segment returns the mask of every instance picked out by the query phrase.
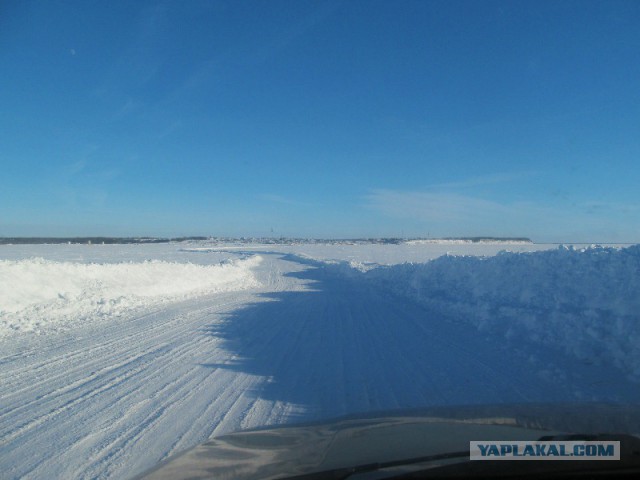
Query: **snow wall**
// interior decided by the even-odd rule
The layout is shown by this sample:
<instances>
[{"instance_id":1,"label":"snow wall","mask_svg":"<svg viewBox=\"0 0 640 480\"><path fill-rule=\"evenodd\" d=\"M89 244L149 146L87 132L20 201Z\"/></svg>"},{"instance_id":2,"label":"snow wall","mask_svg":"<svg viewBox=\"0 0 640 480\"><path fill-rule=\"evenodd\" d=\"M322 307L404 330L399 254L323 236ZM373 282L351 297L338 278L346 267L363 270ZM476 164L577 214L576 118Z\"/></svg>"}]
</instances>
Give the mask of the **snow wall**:
<instances>
[{"instance_id":1,"label":"snow wall","mask_svg":"<svg viewBox=\"0 0 640 480\"><path fill-rule=\"evenodd\" d=\"M562 246L555 250L526 253L503 252L491 257L463 256L443 256L426 263L371 267L353 263L332 266L349 275L356 276L389 292L415 300L432 311L450 320L469 323L486 335L501 335L514 346L523 342L537 342L561 349L583 360L604 365L615 365L636 380L640 380L640 244L626 248L596 246L580 249Z\"/></svg>"}]
</instances>

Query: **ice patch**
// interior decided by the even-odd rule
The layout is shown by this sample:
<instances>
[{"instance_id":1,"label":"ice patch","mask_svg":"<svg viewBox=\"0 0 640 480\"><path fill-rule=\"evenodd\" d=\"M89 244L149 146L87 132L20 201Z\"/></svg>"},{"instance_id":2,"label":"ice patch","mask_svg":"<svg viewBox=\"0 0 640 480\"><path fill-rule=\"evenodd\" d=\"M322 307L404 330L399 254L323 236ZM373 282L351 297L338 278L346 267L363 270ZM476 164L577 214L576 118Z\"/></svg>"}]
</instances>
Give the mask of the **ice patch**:
<instances>
[{"instance_id":1,"label":"ice patch","mask_svg":"<svg viewBox=\"0 0 640 480\"><path fill-rule=\"evenodd\" d=\"M0 337L19 331L42 333L65 328L91 320L104 319L123 314L131 309L216 292L238 290L254 287L258 284L250 270L263 260L257 255L247 259L226 261L216 265L204 265L159 261L152 261L109 264L59 262L36 258L14 261L0 260Z\"/></svg>"}]
</instances>

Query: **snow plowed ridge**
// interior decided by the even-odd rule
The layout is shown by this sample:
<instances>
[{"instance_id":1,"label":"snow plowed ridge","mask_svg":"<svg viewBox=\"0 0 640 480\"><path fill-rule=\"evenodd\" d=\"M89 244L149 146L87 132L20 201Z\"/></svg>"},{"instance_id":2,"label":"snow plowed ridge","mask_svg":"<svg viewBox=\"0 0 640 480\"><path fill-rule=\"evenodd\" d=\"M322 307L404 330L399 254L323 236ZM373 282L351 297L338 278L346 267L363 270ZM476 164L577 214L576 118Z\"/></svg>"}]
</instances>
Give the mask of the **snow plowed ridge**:
<instances>
[{"instance_id":1,"label":"snow plowed ridge","mask_svg":"<svg viewBox=\"0 0 640 480\"><path fill-rule=\"evenodd\" d=\"M203 294L252 288L258 284L251 269L261 263L262 257L256 255L245 259L232 260L216 265L199 265L188 263L157 261L109 264L58 262L37 258L16 261L0 260L0 337L20 331L43 333L71 327L75 324L118 316L138 307L147 307L155 304L184 299Z\"/></svg>"},{"instance_id":2,"label":"snow plowed ridge","mask_svg":"<svg viewBox=\"0 0 640 480\"><path fill-rule=\"evenodd\" d=\"M507 341L516 345L524 341L530 341L561 349L580 359L599 365L614 365L633 377L640 379L640 292L640 245L627 248L595 247L580 249L562 246L555 250L527 253L502 253L494 257L458 256L444 256L426 263L374 267L351 262L327 267L341 269L344 274L359 276L377 287L415 300L448 318L469 323L484 333L501 336Z\"/></svg>"},{"instance_id":3,"label":"snow plowed ridge","mask_svg":"<svg viewBox=\"0 0 640 480\"><path fill-rule=\"evenodd\" d=\"M615 347L634 352L634 297L638 289L638 249L573 251L561 250L538 255L499 255L495 260L453 257L415 265L375 266L372 257L359 254L360 245L344 252L367 263L326 263L301 254L260 249L258 258L247 247L225 258L243 258L205 268L171 262L187 259L209 265L222 259L219 251L190 254L169 245L163 250L146 245L142 249L66 247L64 251L48 245L38 248L58 261L14 259L21 274L8 280L8 267L1 271L3 304L8 306L7 285L25 296L17 311L4 311L3 318L52 318L48 325L68 325L71 329L60 335L13 335L0 338L0 478L9 480L74 479L127 479L150 468L170 456L222 434L248 428L325 419L341 415L432 406L564 402L638 403L640 385L611 364ZM90 297L75 293L83 306L75 308L68 293L70 314L92 308L84 299L122 296L130 302L148 302L118 318L91 313L76 320L65 318L54 306L61 299L55 296L48 311L39 297L27 295L27 283L44 281L60 290L73 278L81 276L80 294L89 286L97 270L104 289ZM611 328L610 312L632 322L597 338L589 338L595 319L570 329L544 317L574 312L576 321L582 318L571 291L581 292ZM563 344L603 349L602 366L563 351ZM156 266L166 291L143 281ZM116 263L119 258L153 258L159 254L165 262ZM199 290L243 288L256 281L254 288L199 295ZM535 314L532 328L519 326L525 313ZM66 263L75 258L86 259L84 264ZM506 341L504 325L514 329ZM394 259L395 251L380 258ZM488 320L481 324L485 306ZM207 284L201 276L216 278Z\"/></svg>"}]
</instances>

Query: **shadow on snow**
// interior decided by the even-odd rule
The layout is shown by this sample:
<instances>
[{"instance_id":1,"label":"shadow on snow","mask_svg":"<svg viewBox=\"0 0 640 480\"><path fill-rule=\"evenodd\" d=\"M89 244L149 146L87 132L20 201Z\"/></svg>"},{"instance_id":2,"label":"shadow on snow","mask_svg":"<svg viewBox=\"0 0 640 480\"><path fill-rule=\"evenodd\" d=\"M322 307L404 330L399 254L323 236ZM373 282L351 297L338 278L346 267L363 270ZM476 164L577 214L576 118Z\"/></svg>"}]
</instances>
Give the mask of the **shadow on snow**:
<instances>
[{"instance_id":1,"label":"shadow on snow","mask_svg":"<svg viewBox=\"0 0 640 480\"><path fill-rule=\"evenodd\" d=\"M246 305L207 327L205 332L222 340L222 348L231 353L231 359L223 363L202 363L203 367L222 368L264 377L265 381L254 394L265 400L293 404L299 407L290 417L309 420L362 412L447 405L517 403L577 400L569 382L547 381L525 365L515 365L517 354L498 341L484 338L474 329L440 319L417 305L368 286L321 263L295 256L278 254L284 260L305 266L301 271L284 274L307 283L305 290L261 294L261 301Z\"/></svg>"}]
</instances>

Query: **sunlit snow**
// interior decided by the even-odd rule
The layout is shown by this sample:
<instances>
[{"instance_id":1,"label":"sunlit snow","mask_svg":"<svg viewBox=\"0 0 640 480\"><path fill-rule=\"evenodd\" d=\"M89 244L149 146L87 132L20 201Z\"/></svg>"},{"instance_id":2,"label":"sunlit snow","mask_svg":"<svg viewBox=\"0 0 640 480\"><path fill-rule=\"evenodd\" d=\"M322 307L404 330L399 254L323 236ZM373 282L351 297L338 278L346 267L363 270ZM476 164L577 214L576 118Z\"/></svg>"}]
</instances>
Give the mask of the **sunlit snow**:
<instances>
[{"instance_id":1,"label":"sunlit snow","mask_svg":"<svg viewBox=\"0 0 640 480\"><path fill-rule=\"evenodd\" d=\"M431 406L560 402L636 402L640 395L639 367L640 321L640 248L506 244L413 243L396 245L228 244L191 242L156 245L0 245L0 468L3 478L128 478L175 454L217 435L241 429L319 419L360 412Z\"/></svg>"}]
</instances>

